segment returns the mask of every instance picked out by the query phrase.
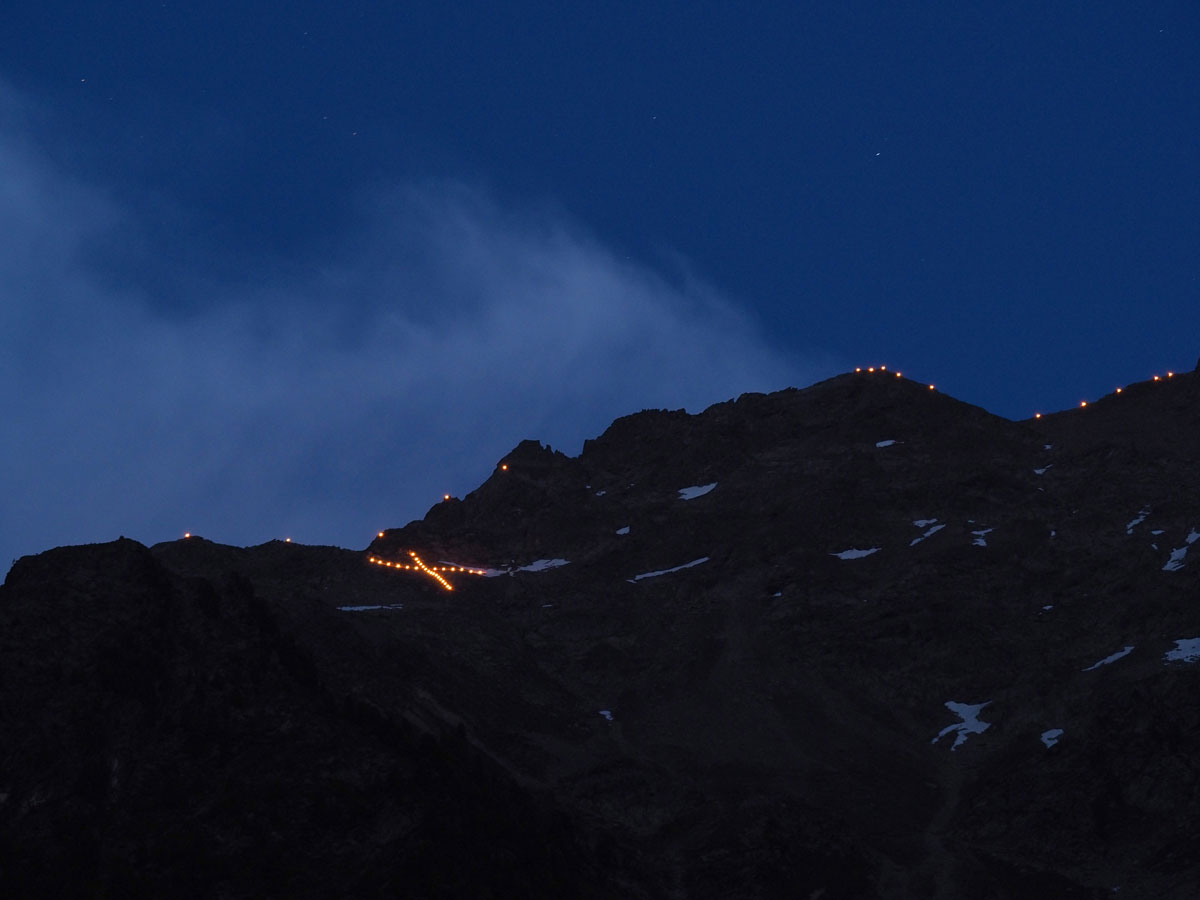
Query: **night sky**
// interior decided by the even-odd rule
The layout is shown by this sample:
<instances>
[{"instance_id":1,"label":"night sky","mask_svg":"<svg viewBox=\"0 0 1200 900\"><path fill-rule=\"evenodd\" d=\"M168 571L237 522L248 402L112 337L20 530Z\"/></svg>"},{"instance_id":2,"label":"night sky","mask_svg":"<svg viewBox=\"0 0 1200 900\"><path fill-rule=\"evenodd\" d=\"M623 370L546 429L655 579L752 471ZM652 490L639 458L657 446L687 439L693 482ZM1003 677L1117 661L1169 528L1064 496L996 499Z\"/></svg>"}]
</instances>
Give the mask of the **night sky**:
<instances>
[{"instance_id":1,"label":"night sky","mask_svg":"<svg viewBox=\"0 0 1200 900\"><path fill-rule=\"evenodd\" d=\"M1200 347L1200 5L1187 2L625 3L138 2L107 4L44 0L7 5L0 32L0 563L56 545L131 537L150 543L192 532L235 545L281 538L362 548L378 529L417 519L443 494L471 491L516 442L532 436L573 454L616 416L651 407L699 409L741 393L804 385L859 365L884 363L1010 419L1063 408L1158 372L1193 369Z\"/></svg>"}]
</instances>

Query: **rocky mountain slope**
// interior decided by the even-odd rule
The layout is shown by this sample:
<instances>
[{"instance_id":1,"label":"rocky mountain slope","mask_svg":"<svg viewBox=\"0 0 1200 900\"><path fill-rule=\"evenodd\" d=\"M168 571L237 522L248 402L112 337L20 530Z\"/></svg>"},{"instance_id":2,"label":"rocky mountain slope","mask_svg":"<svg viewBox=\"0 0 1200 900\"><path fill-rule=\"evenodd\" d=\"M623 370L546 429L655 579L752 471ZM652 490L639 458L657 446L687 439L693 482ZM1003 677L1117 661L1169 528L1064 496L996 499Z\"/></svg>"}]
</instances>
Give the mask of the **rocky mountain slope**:
<instances>
[{"instance_id":1,"label":"rocky mountain slope","mask_svg":"<svg viewBox=\"0 0 1200 900\"><path fill-rule=\"evenodd\" d=\"M131 541L58 549L17 561L0 590L0 877L16 896L278 896L784 898L1198 897L1200 886L1200 373L1179 374L1132 386L1080 409L1013 423L887 371L858 371L800 390L740 397L696 415L652 410L621 418L572 459L530 440L513 449L475 492L434 505L423 520L382 532L363 553L277 542L233 548L195 537L147 548ZM414 552L425 566L483 569L439 572L453 591L415 567Z\"/></svg>"}]
</instances>

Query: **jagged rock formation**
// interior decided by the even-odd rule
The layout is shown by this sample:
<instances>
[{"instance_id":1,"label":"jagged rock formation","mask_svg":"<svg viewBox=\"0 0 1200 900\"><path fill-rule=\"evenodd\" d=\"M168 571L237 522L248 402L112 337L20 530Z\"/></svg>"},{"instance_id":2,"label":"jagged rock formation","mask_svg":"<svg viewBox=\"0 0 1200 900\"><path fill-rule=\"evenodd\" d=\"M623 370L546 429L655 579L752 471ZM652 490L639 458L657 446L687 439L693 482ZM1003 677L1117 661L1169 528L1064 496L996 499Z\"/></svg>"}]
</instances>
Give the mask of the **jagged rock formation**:
<instances>
[{"instance_id":1,"label":"jagged rock formation","mask_svg":"<svg viewBox=\"0 0 1200 900\"><path fill-rule=\"evenodd\" d=\"M241 550L194 538L146 548L131 541L54 550L16 563L0 594L0 874L17 896L796 897L983 898L1200 896L1200 639L1200 490L1200 373L1135 385L1083 408L1015 424L890 373L845 374L804 390L744 396L696 415L652 410L621 418L573 459L527 440L472 494L436 505L423 520L382 533L364 553L275 542ZM427 562L488 567L495 578L449 573L453 593L421 574L372 565L367 558L404 561L413 549Z\"/></svg>"}]
</instances>

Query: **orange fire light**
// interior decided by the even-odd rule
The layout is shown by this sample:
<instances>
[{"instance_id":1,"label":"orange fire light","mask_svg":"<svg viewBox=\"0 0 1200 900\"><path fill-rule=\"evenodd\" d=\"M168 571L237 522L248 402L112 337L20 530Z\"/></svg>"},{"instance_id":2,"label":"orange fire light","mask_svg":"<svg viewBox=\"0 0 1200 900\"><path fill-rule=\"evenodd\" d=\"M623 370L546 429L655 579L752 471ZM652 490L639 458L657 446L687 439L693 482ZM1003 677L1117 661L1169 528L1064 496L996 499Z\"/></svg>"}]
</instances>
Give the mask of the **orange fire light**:
<instances>
[{"instance_id":1,"label":"orange fire light","mask_svg":"<svg viewBox=\"0 0 1200 900\"><path fill-rule=\"evenodd\" d=\"M409 554L414 564L407 564L389 561L371 556L367 558L369 563L404 571L420 571L435 579L445 590L452 591L453 587L439 572L451 572L481 576L485 574L485 570L476 568L446 565L438 566L427 566L416 552L410 550Z\"/></svg>"},{"instance_id":2,"label":"orange fire light","mask_svg":"<svg viewBox=\"0 0 1200 900\"><path fill-rule=\"evenodd\" d=\"M410 555L413 559L419 569L424 572L437 581L448 591L452 591L453 588L447 580L435 571L427 566L414 551L409 551Z\"/></svg>"},{"instance_id":3,"label":"orange fire light","mask_svg":"<svg viewBox=\"0 0 1200 900\"><path fill-rule=\"evenodd\" d=\"M1039 411L1039 413L1035 413L1035 419L1039 419L1043 416L1042 415Z\"/></svg>"},{"instance_id":4,"label":"orange fire light","mask_svg":"<svg viewBox=\"0 0 1200 900\"><path fill-rule=\"evenodd\" d=\"M1081 400L1080 407L1082 408L1086 407L1088 404L1086 400L1082 401Z\"/></svg>"},{"instance_id":5,"label":"orange fire light","mask_svg":"<svg viewBox=\"0 0 1200 900\"><path fill-rule=\"evenodd\" d=\"M192 536L190 532L185 532L184 536L185 540L186 538L190 538Z\"/></svg>"}]
</instances>

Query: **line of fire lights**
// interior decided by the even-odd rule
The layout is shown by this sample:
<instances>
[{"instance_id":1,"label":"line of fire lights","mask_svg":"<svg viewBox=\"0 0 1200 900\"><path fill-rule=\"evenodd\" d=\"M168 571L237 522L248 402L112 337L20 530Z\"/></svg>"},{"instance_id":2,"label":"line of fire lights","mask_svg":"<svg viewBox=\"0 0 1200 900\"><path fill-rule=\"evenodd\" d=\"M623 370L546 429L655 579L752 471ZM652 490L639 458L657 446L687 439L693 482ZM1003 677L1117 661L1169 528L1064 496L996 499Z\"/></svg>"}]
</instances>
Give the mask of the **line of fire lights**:
<instances>
[{"instance_id":1,"label":"line of fire lights","mask_svg":"<svg viewBox=\"0 0 1200 900\"><path fill-rule=\"evenodd\" d=\"M485 575L484 570L455 566L427 566L414 551L408 551L416 564L412 565L387 561L374 557L367 558L371 563L400 570L410 570L422 571L435 579L447 590L454 590L450 583L438 572L450 572L475 575ZM888 371L886 365L854 368L856 373L884 373ZM1164 377L1157 374L1152 376L1152 382L1161 382L1174 377L1174 371L1168 371ZM508 471L508 464L502 463L498 468L502 471ZM442 496L444 502L451 500L451 495L447 493ZM1082 400L1079 408L1087 408L1088 400ZM1123 387L1115 387L1115 394L1123 393ZM1038 420L1044 415L1038 411L1033 417ZM901 378L903 373L896 371L892 373L897 378ZM184 532L184 538L192 538L191 532ZM929 384L928 389L932 391L936 389L934 384ZM377 537L384 538L384 532L380 531ZM284 540L289 543L293 540L289 537Z\"/></svg>"},{"instance_id":2,"label":"line of fire lights","mask_svg":"<svg viewBox=\"0 0 1200 900\"><path fill-rule=\"evenodd\" d=\"M856 367L855 373L864 373L887 372L887 366ZM1155 382L1161 382L1174 377L1174 371L1168 371L1165 376L1153 375L1152 380ZM1087 400L1082 400L1080 404L1079 408L1085 408L1089 405ZM1121 394L1125 388L1122 387L1115 387L1115 394ZM1040 419L1043 415L1040 411L1034 414L1034 419ZM895 377L899 378L903 376L901 372L894 372ZM935 385L929 384L928 386L929 390L935 390Z\"/></svg>"},{"instance_id":3,"label":"line of fire lights","mask_svg":"<svg viewBox=\"0 0 1200 900\"><path fill-rule=\"evenodd\" d=\"M377 565L398 570L415 571L420 571L437 581L445 590L452 591L453 587L450 583L441 573L443 572L476 575L480 576L486 574L485 570L468 567L447 565L439 566L429 566L420 558L416 552L410 550L409 554L414 562L410 564L385 560L377 557L368 557L368 562Z\"/></svg>"}]
</instances>

